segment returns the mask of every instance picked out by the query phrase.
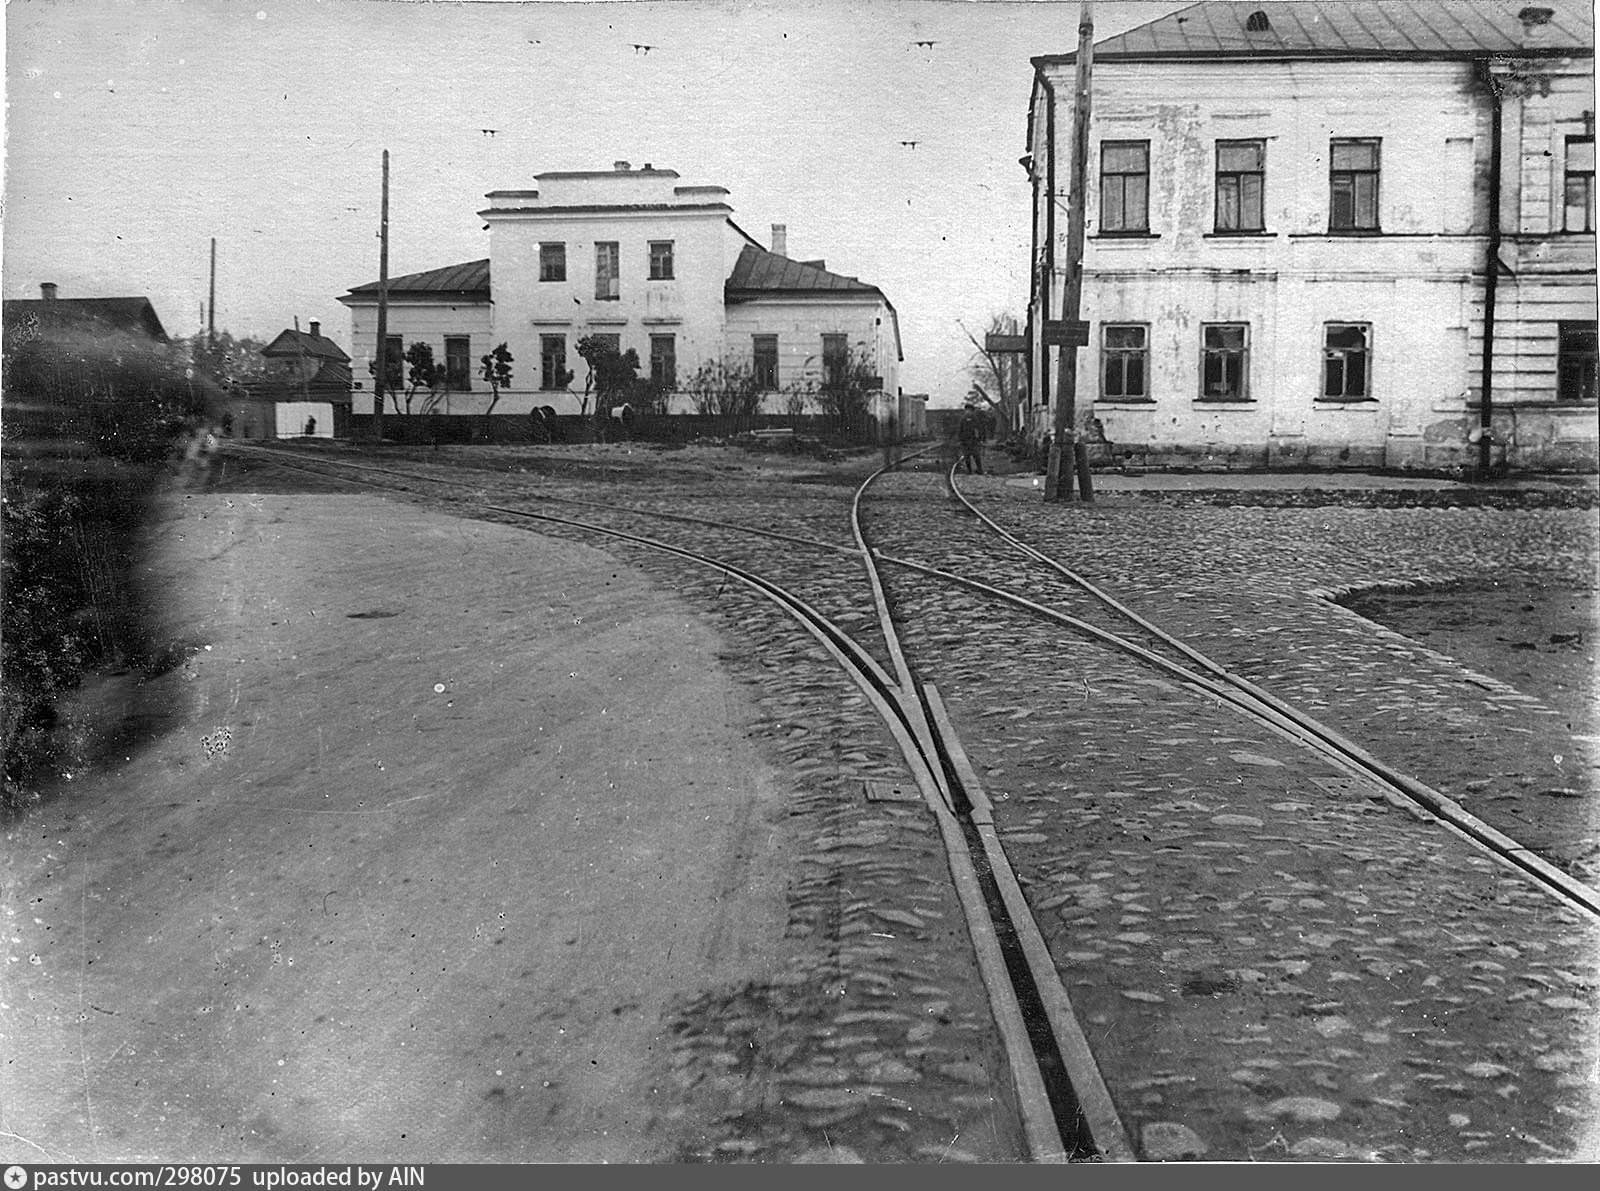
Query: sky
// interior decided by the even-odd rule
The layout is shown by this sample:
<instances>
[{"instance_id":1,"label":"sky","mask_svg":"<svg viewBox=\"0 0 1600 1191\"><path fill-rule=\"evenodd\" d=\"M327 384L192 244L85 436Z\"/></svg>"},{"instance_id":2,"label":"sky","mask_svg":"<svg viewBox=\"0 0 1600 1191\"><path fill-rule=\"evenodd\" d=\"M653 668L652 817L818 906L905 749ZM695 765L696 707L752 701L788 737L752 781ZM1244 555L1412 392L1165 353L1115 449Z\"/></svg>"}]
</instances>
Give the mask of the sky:
<instances>
[{"instance_id":1,"label":"sky","mask_svg":"<svg viewBox=\"0 0 1600 1191\"><path fill-rule=\"evenodd\" d=\"M1079 4L1036 0L632 0L538 3L432 0L8 0L5 11L6 111L5 206L0 278L5 298L38 297L40 282L56 282L61 297L148 295L170 336L204 329L211 238L217 239L216 327L260 339L313 319L348 351L350 321L337 296L378 276L382 151L391 152L390 276L487 257L489 239L477 214L490 190L532 188L540 171L610 168L617 159L678 171L682 184L727 186L735 222L764 244L774 222L787 224L789 253L878 286L898 309L903 343L902 388L951 406L967 392L972 343L996 312L1023 313L1027 297L1030 191L1022 166L1033 55L1075 50ZM1096 41L1185 6L1180 3L1095 3Z\"/></svg>"}]
</instances>

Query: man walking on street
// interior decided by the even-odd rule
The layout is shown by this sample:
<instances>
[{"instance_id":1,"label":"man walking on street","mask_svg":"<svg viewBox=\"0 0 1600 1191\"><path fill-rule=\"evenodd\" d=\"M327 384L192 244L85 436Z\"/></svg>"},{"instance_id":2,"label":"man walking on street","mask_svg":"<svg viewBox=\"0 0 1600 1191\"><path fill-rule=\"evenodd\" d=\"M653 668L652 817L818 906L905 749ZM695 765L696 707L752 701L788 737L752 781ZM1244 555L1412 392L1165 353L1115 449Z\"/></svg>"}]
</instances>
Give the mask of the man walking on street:
<instances>
[{"instance_id":1,"label":"man walking on street","mask_svg":"<svg viewBox=\"0 0 1600 1191\"><path fill-rule=\"evenodd\" d=\"M983 474L982 455L982 446L990 431L990 420L988 414L969 397L958 425L957 435L962 453L960 462L967 474Z\"/></svg>"}]
</instances>

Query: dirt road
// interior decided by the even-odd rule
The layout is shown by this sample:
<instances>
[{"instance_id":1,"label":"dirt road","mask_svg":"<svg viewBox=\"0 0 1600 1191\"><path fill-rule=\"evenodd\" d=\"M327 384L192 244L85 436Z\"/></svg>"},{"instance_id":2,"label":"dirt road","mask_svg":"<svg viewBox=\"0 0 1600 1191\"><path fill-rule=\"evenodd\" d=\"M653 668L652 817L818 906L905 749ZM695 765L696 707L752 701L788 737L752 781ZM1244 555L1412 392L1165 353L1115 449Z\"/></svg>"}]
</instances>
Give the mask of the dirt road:
<instances>
[{"instance_id":1,"label":"dirt road","mask_svg":"<svg viewBox=\"0 0 1600 1191\"><path fill-rule=\"evenodd\" d=\"M158 526L152 580L172 597L166 631L189 645L188 661L141 689L138 714L167 730L79 779L79 788L9 828L0 1050L6 1054L2 1128L17 1160L638 1161L666 1155L697 1122L674 1104L659 1027L669 1000L762 972L783 925L784 862L770 826L781 808L776 778L747 740L745 695L712 666L717 639L666 592L598 550L365 497L177 495Z\"/></svg>"}]
</instances>

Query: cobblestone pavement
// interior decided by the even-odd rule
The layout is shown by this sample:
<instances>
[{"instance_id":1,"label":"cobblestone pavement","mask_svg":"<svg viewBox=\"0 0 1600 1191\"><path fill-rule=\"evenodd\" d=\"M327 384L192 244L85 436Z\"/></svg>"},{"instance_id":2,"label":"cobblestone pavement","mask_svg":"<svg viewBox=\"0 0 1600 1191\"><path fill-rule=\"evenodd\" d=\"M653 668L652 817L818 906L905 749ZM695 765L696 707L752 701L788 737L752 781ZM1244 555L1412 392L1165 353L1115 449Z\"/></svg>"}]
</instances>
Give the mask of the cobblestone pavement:
<instances>
[{"instance_id":1,"label":"cobblestone pavement","mask_svg":"<svg viewBox=\"0 0 1600 1191\"><path fill-rule=\"evenodd\" d=\"M891 569L896 621L921 677L937 683L996 805L996 821L1131 1138L1144 1159L1511 1161L1600 1159L1600 1082L1595 927L1510 871L1298 745L1154 671L960 589ZM793 822L801 875L790 889L789 974L769 986L713 990L682 1008L670 1079L725 1106L717 1128L684 1147L683 1157L738 1161L1016 1159L1021 1153L1000 1053L933 824L921 807L863 801L861 778L905 775L895 748L853 686L802 630L767 603L699 567L618 545L718 620L732 644L724 661L758 685L771 714L762 739L797 781ZM1207 507L1115 493L1090 506L1051 507L999 478L962 478L986 511L1213 657L1322 719L1593 881L1595 876L1595 763L1571 737L1587 724L1361 619L1316 595L1367 583L1483 577L1506 567L1566 584L1593 585L1596 536L1592 513L1556 508ZM582 496L740 522L848 546L847 487L696 477L597 487L579 479L529 481L524 494ZM884 552L983 575L1078 613L1081 597L983 546L929 473L885 476L869 499L869 523ZM818 549L591 510L579 514L734 559L791 586L880 651L858 562Z\"/></svg>"}]
</instances>

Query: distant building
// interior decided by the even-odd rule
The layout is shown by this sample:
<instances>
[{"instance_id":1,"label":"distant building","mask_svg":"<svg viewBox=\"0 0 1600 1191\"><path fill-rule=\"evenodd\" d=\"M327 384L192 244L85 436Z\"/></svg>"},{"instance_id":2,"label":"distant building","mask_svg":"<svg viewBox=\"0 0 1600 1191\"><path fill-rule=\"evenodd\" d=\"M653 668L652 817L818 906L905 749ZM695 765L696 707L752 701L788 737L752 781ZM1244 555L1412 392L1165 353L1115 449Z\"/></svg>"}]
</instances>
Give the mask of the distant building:
<instances>
[{"instance_id":1,"label":"distant building","mask_svg":"<svg viewBox=\"0 0 1600 1191\"><path fill-rule=\"evenodd\" d=\"M149 299L143 296L121 297L60 298L55 283L42 283L40 299L7 299L3 302L5 334L57 339L80 334L106 337L127 336L152 342L167 343L168 337Z\"/></svg>"},{"instance_id":2,"label":"distant building","mask_svg":"<svg viewBox=\"0 0 1600 1191\"><path fill-rule=\"evenodd\" d=\"M1597 434L1593 13L1589 4L1554 0L1542 7L1468 0L1294 2L1196 4L1097 44L1094 54L1082 317L1092 323L1089 347L1078 354L1077 405L1080 427L1100 419L1114 460L1243 466L1450 466L1474 461L1487 355L1496 449L1514 466L1596 468ZM1073 131L1075 55L1036 57L1028 142L1036 246L1031 307L1033 425L1048 427L1057 351L1041 344L1044 320L1059 318ZM1486 262L1498 254L1492 309Z\"/></svg>"},{"instance_id":3,"label":"distant building","mask_svg":"<svg viewBox=\"0 0 1600 1191\"><path fill-rule=\"evenodd\" d=\"M580 338L609 335L620 350L635 349L643 376L674 392L668 409L688 413L693 407L684 384L703 363L725 362L755 369L770 412L783 412L786 394L820 387L831 375L854 366L883 392L897 395L901 349L896 310L878 287L826 270L823 260L797 261L786 256L786 228L775 224L771 247L761 245L734 224L724 187L677 185L677 172L619 162L611 171L543 172L536 189L492 192L481 216L490 230L490 258L390 279L387 319L388 389L404 387L403 352L415 341L427 342L448 369L448 383L429 408L448 414L483 413L492 396L478 372L480 358L503 341L514 357L512 388L501 393L495 412L519 414L547 404L563 414L581 411L588 366L576 351ZM339 299L351 309L357 413L372 412L370 365L376 358L377 282L357 286Z\"/></svg>"},{"instance_id":4,"label":"distant building","mask_svg":"<svg viewBox=\"0 0 1600 1191\"><path fill-rule=\"evenodd\" d=\"M351 375L349 356L332 340L322 335L320 322L312 320L308 332L286 328L259 351L264 363L264 374L229 390L221 403L220 417L224 435L248 439L300 437L344 437L350 433Z\"/></svg>"}]
</instances>

